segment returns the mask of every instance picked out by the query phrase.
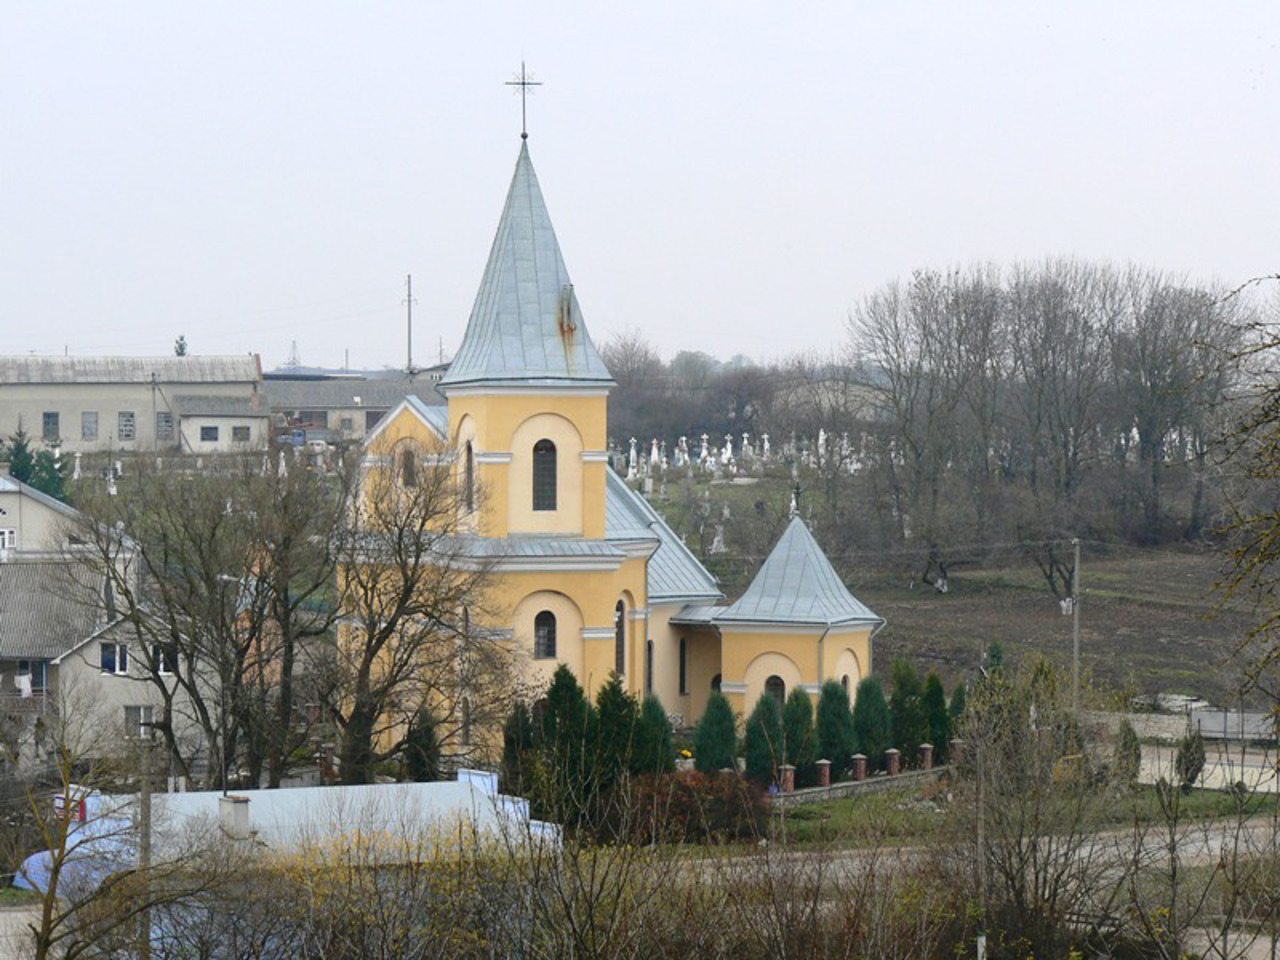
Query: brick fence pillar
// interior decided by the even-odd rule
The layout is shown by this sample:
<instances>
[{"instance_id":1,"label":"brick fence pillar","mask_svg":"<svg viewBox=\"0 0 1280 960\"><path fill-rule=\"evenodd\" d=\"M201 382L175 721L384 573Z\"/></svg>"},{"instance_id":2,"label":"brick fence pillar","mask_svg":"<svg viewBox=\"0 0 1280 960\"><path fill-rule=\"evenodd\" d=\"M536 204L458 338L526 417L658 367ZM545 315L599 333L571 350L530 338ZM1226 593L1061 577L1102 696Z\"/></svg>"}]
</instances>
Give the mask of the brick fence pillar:
<instances>
[{"instance_id":1,"label":"brick fence pillar","mask_svg":"<svg viewBox=\"0 0 1280 960\"><path fill-rule=\"evenodd\" d=\"M782 793L786 794L794 792L795 786L795 768L793 765L785 764L780 767L781 781L781 789Z\"/></svg>"},{"instance_id":2,"label":"brick fence pillar","mask_svg":"<svg viewBox=\"0 0 1280 960\"><path fill-rule=\"evenodd\" d=\"M867 757L860 753L852 756L852 767L853 779L856 781L862 781L866 779L867 771Z\"/></svg>"},{"instance_id":3,"label":"brick fence pillar","mask_svg":"<svg viewBox=\"0 0 1280 960\"><path fill-rule=\"evenodd\" d=\"M919 767L923 770L930 770L933 765L933 748L932 744L926 743L919 744Z\"/></svg>"},{"instance_id":4,"label":"brick fence pillar","mask_svg":"<svg viewBox=\"0 0 1280 960\"><path fill-rule=\"evenodd\" d=\"M885 763L888 776L895 776L899 774L901 769L901 759L900 752L895 748L891 748L885 752Z\"/></svg>"},{"instance_id":5,"label":"brick fence pillar","mask_svg":"<svg viewBox=\"0 0 1280 960\"><path fill-rule=\"evenodd\" d=\"M963 760L965 744L964 740L960 738L953 738L950 742L950 747L948 761L952 766L958 766Z\"/></svg>"},{"instance_id":6,"label":"brick fence pillar","mask_svg":"<svg viewBox=\"0 0 1280 960\"><path fill-rule=\"evenodd\" d=\"M817 785L820 787L826 787L830 786L831 780L831 760L821 759L816 761L817 775Z\"/></svg>"}]
</instances>

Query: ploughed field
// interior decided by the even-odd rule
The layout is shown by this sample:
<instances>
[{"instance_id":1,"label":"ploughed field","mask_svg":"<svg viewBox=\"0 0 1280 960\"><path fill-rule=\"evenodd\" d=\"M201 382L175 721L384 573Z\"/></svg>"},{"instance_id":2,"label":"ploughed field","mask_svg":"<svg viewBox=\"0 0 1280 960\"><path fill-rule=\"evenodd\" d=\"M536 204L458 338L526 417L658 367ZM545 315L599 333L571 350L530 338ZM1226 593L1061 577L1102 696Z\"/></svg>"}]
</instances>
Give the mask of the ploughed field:
<instances>
[{"instance_id":1,"label":"ploughed field","mask_svg":"<svg viewBox=\"0 0 1280 960\"><path fill-rule=\"evenodd\" d=\"M1160 692L1199 695L1218 705L1238 705L1237 692L1247 656L1239 651L1252 621L1243 604L1221 611L1215 586L1223 569L1223 556L1208 551L1120 549L1103 557L1085 555L1082 563L1080 644L1082 673L1096 686L1134 695ZM1063 615L1036 567L1025 561L1015 565L992 568L963 567L953 571L945 596L922 584L910 590L904 580L871 573L853 587L857 595L888 622L876 645L877 672L885 673L892 658L902 656L939 671L947 687L973 674L985 644L998 638L1009 664L1035 651L1069 668L1072 649L1072 617Z\"/></svg>"}]
</instances>

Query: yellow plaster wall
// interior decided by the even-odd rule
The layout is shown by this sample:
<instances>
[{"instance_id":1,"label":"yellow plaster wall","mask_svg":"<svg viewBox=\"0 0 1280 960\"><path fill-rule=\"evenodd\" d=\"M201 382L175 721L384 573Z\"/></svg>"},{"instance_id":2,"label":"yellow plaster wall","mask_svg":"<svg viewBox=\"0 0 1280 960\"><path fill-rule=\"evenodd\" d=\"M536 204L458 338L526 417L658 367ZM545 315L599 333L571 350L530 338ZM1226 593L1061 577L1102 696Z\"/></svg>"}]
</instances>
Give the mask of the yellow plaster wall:
<instances>
[{"instance_id":1,"label":"yellow plaster wall","mask_svg":"<svg viewBox=\"0 0 1280 960\"><path fill-rule=\"evenodd\" d=\"M510 441L511 462L508 468L507 525L510 533L548 533L576 536L583 536L584 476L582 456L583 446L581 438L573 422L558 414L540 413L528 418L517 427ZM532 500L533 446L543 438L555 444L557 493L555 510L534 510Z\"/></svg>"},{"instance_id":2,"label":"yellow plaster wall","mask_svg":"<svg viewBox=\"0 0 1280 960\"><path fill-rule=\"evenodd\" d=\"M748 714L763 691L765 679L775 674L784 679L788 694L796 683L818 684L829 678L839 679L852 665L858 669L851 676L851 695L864 672L861 665L870 663L870 627L862 627L837 631L788 633L779 631L762 632L723 626L723 680L746 683L746 694L726 694L737 711ZM819 671L818 659L821 646L823 665Z\"/></svg>"}]
</instances>

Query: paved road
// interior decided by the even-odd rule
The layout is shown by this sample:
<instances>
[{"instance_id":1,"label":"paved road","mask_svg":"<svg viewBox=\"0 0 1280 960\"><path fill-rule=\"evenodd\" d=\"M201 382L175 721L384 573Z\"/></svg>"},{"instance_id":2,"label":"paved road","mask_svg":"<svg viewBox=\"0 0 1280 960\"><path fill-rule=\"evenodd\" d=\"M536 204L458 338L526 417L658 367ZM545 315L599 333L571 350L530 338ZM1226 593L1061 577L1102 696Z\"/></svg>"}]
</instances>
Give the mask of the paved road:
<instances>
[{"instance_id":1,"label":"paved road","mask_svg":"<svg viewBox=\"0 0 1280 960\"><path fill-rule=\"evenodd\" d=\"M1276 793L1279 783L1276 770L1277 752L1252 748L1242 750L1240 745L1206 741L1206 763L1199 785L1214 789L1225 789L1242 780L1251 790ZM1140 777L1143 783L1154 783L1161 777L1175 781L1174 763L1177 745L1165 744L1144 744Z\"/></svg>"}]
</instances>

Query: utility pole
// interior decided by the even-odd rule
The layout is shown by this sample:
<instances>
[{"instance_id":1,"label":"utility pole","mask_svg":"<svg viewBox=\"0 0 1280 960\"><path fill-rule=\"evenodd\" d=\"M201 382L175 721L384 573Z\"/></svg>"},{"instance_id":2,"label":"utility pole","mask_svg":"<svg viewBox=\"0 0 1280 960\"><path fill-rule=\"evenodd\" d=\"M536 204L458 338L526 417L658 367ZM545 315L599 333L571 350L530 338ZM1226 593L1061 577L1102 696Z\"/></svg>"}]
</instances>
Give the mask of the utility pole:
<instances>
[{"instance_id":1,"label":"utility pole","mask_svg":"<svg viewBox=\"0 0 1280 960\"><path fill-rule=\"evenodd\" d=\"M415 301L412 295L412 280L411 275L407 275L406 282L406 297L404 301L407 307L407 375L412 378L414 371L412 360L412 307Z\"/></svg>"},{"instance_id":2,"label":"utility pole","mask_svg":"<svg viewBox=\"0 0 1280 960\"><path fill-rule=\"evenodd\" d=\"M1072 577L1073 654L1072 679L1072 704L1073 714L1078 716L1079 710L1079 658L1080 654L1079 635L1080 601L1079 581L1080 573L1081 555L1080 542L1078 538L1073 538L1072 543L1074 553Z\"/></svg>"},{"instance_id":3,"label":"utility pole","mask_svg":"<svg viewBox=\"0 0 1280 960\"><path fill-rule=\"evenodd\" d=\"M139 867L143 888L143 907L139 913L139 960L151 960L151 921L148 903L151 894L149 871L151 866L152 852L151 740L144 737L140 742L141 763L139 841Z\"/></svg>"}]
</instances>

